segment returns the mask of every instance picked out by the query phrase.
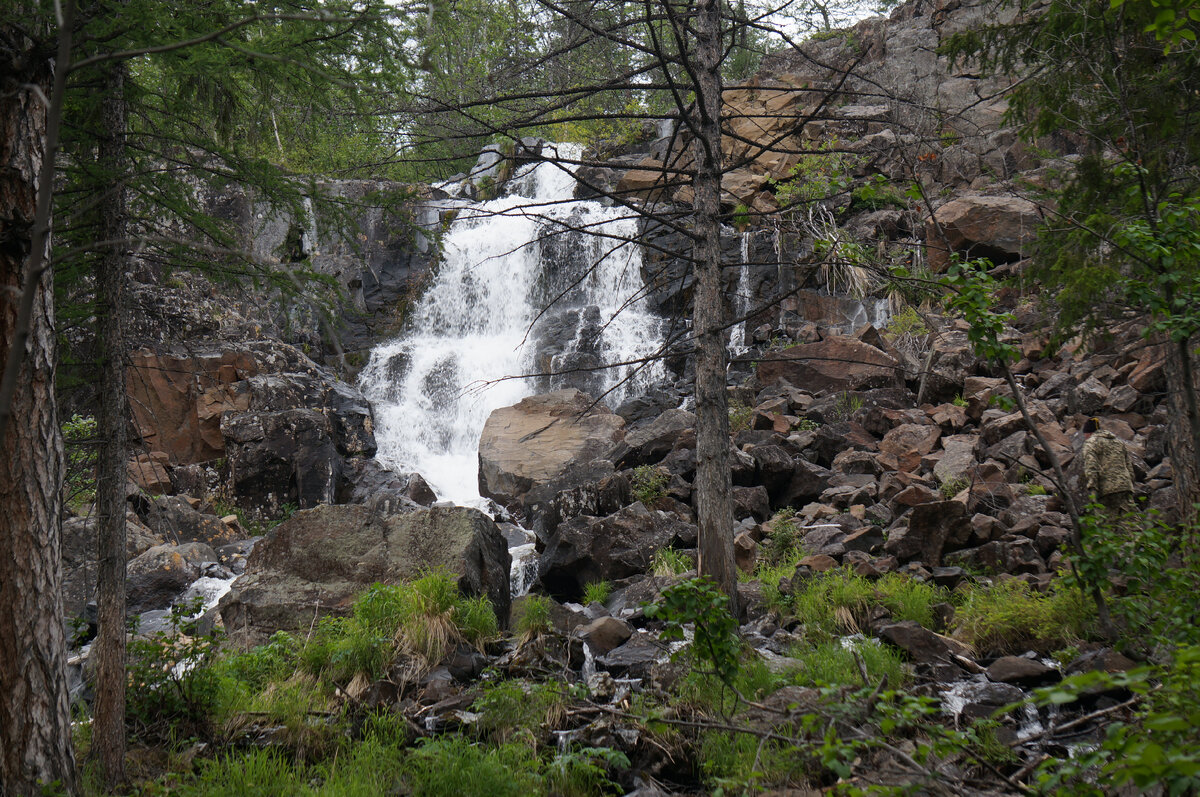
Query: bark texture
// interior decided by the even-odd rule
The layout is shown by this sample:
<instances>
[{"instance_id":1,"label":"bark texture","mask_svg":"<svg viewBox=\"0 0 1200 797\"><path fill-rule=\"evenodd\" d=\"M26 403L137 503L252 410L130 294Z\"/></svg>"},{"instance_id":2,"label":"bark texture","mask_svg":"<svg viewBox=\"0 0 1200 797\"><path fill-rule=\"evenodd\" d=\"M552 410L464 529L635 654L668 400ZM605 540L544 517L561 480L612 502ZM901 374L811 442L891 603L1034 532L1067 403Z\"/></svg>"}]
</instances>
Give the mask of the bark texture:
<instances>
[{"instance_id":1,"label":"bark texture","mask_svg":"<svg viewBox=\"0 0 1200 797\"><path fill-rule=\"evenodd\" d=\"M75 779L66 684L66 654L61 591L60 523L63 446L54 397L54 325L51 274L45 271L36 291L25 359L12 402L12 418L0 454L0 791L7 795L41 794L39 784L58 782L73 794ZM18 303L32 248L39 172L45 155L47 108L30 86L38 86L44 98L51 95L52 63L20 32L8 28L0 39L22 44L20 53L6 52L0 87L0 342L0 367L13 355L9 345L17 336Z\"/></svg>"},{"instance_id":2,"label":"bark texture","mask_svg":"<svg viewBox=\"0 0 1200 797\"><path fill-rule=\"evenodd\" d=\"M1200 409L1198 405L1195 366L1192 340L1168 344L1165 371L1171 411L1168 421L1168 436L1171 462L1178 499L1177 504L1181 520L1193 519L1196 513L1195 505L1200 503Z\"/></svg>"},{"instance_id":3,"label":"bark texture","mask_svg":"<svg viewBox=\"0 0 1200 797\"><path fill-rule=\"evenodd\" d=\"M720 115L722 98L719 68L722 56L719 0L700 0L694 22L697 42L696 99L698 136L695 142L694 213L696 241L694 252L696 276L693 326L697 341L695 387L697 423L697 467L695 483L699 538L699 572L712 578L730 598L733 614L738 615L736 567L733 552L733 515L729 458L730 443L726 385L727 356L724 306L721 293L720 196L722 165Z\"/></svg>"},{"instance_id":4,"label":"bark texture","mask_svg":"<svg viewBox=\"0 0 1200 797\"><path fill-rule=\"evenodd\" d=\"M105 187L100 213L100 240L115 242L97 260L96 283L99 301L97 337L101 354L98 429L100 440L97 480L98 536L98 634L94 649L96 665L93 749L101 766L106 784L111 787L124 782L126 657L125 540L126 431L127 399L125 380L126 343L123 320L125 312L124 289L127 260L128 217L125 194L127 109L124 95L125 63L113 64L106 71L97 177Z\"/></svg>"}]
</instances>

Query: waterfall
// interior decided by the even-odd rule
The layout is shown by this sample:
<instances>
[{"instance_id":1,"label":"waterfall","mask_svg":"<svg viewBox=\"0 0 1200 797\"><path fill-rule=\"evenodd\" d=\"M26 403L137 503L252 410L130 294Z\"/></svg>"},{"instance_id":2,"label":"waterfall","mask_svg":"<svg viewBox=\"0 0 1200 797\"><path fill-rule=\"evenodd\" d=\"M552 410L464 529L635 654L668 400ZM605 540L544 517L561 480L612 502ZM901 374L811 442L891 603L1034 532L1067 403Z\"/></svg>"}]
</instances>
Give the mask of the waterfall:
<instances>
[{"instance_id":1,"label":"waterfall","mask_svg":"<svg viewBox=\"0 0 1200 797\"><path fill-rule=\"evenodd\" d=\"M739 276L733 302L733 318L739 318L747 313L751 307L750 286L750 252L751 232L743 231L740 235L740 257ZM741 355L747 350L747 320L742 320L731 329L729 346L731 355Z\"/></svg>"},{"instance_id":2,"label":"waterfall","mask_svg":"<svg viewBox=\"0 0 1200 797\"><path fill-rule=\"evenodd\" d=\"M512 404L533 393L575 385L595 396L609 391L604 400L611 408L661 379L661 365L588 371L599 364L633 360L656 352L662 338L662 323L641 300L641 247L626 242L637 236L638 224L625 210L572 199L576 181L571 173L550 161L524 167L509 182L507 196L475 204L460 203L455 219L443 236L441 257L425 293L413 309L404 334L375 348L360 378L362 390L374 407L379 460L392 469L421 472L441 499L470 504L478 500L478 443L484 422L494 409ZM558 145L559 154L571 161L581 152L576 145Z\"/></svg>"}]
</instances>

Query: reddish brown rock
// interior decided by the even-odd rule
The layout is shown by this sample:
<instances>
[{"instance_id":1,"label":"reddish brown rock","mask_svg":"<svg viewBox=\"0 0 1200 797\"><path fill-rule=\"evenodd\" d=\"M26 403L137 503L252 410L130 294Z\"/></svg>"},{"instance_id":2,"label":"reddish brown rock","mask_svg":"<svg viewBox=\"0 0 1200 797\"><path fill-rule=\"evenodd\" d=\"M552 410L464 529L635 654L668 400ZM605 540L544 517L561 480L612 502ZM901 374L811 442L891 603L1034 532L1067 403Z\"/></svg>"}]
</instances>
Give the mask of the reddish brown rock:
<instances>
[{"instance_id":1,"label":"reddish brown rock","mask_svg":"<svg viewBox=\"0 0 1200 797\"><path fill-rule=\"evenodd\" d=\"M897 361L878 349L851 337L832 335L824 340L792 347L783 351L772 353L758 363L757 374L763 385L785 383L813 392L833 392L895 386L899 384L901 376Z\"/></svg>"},{"instance_id":2,"label":"reddish brown rock","mask_svg":"<svg viewBox=\"0 0 1200 797\"><path fill-rule=\"evenodd\" d=\"M927 223L927 264L935 271L941 271L949 263L951 252L957 252L969 257L987 257L997 263L1014 261L1028 254L1029 247L1042 220L1036 204L1026 199L1008 196L985 196L973 195L959 198L942 205Z\"/></svg>"},{"instance_id":3,"label":"reddish brown rock","mask_svg":"<svg viewBox=\"0 0 1200 797\"><path fill-rule=\"evenodd\" d=\"M156 495L168 493L172 490L171 478L166 466L168 461L168 454L156 451L148 454L140 454L129 461L128 466L128 472L129 480L148 493Z\"/></svg>"},{"instance_id":4,"label":"reddish brown rock","mask_svg":"<svg viewBox=\"0 0 1200 797\"><path fill-rule=\"evenodd\" d=\"M931 452L941 436L940 427L933 425L904 424L888 432L879 444L879 452L895 456L900 470L913 471L920 465L921 457Z\"/></svg>"},{"instance_id":5,"label":"reddish brown rock","mask_svg":"<svg viewBox=\"0 0 1200 797\"><path fill-rule=\"evenodd\" d=\"M225 454L220 425L221 414L227 410L246 411L249 407L249 394L233 384L258 374L258 367L253 356L246 352L226 352L215 355L188 357L173 357L142 350L132 355L127 377L128 393L136 430L150 450L165 453L171 463L182 464L212 460Z\"/></svg>"}]
</instances>

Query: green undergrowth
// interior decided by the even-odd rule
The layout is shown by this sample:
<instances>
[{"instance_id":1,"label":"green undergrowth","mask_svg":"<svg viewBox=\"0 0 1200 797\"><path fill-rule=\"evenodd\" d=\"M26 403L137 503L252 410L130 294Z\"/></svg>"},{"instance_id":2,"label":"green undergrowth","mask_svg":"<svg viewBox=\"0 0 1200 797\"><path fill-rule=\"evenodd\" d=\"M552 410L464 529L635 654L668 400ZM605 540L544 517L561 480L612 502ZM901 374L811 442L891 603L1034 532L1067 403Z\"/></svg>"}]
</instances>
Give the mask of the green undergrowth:
<instances>
[{"instance_id":1,"label":"green undergrowth","mask_svg":"<svg viewBox=\"0 0 1200 797\"><path fill-rule=\"evenodd\" d=\"M1033 649L1044 653L1063 648L1090 637L1095 631L1095 606L1080 590L1054 585L1045 593L1036 592L1021 580L1009 579L986 585L971 585L959 593L956 611L955 636L968 644L980 655L1001 655Z\"/></svg>"},{"instance_id":2,"label":"green undergrowth","mask_svg":"<svg viewBox=\"0 0 1200 797\"><path fill-rule=\"evenodd\" d=\"M457 734L421 740L413 744L386 728L378 728L395 720L379 722L363 738L338 748L338 754L315 764L302 763L273 748L234 753L200 762L197 775L172 783L168 793L188 797L288 797L295 794L329 797L375 797L382 794L403 794L418 797L522 797L529 795L597 796L617 793L609 773L629 766L627 758L608 749L579 748L551 756L541 756L523 744L483 745Z\"/></svg>"},{"instance_id":3,"label":"green undergrowth","mask_svg":"<svg viewBox=\"0 0 1200 797\"><path fill-rule=\"evenodd\" d=\"M360 673L372 679L379 677L387 664L400 656L416 676L439 662L454 643L463 642L479 648L498 635L498 623L490 604L484 597L466 598L460 595L454 579L446 573L434 572L403 586L374 585L359 597L350 616L343 618L323 618L300 655L304 669L316 676L344 683Z\"/></svg>"},{"instance_id":4,"label":"green undergrowth","mask_svg":"<svg viewBox=\"0 0 1200 797\"><path fill-rule=\"evenodd\" d=\"M950 594L944 589L899 573L889 573L878 579L873 580L860 576L845 568L819 574L791 584L791 591L786 593L780 589L782 579L794 575L795 559L786 559L780 564L761 567L758 572L768 605L786 617L795 617L800 621L806 637L819 641L832 637L865 631L873 610L883 609L896 621L913 620L929 628L935 624L934 605L950 600Z\"/></svg>"},{"instance_id":5,"label":"green undergrowth","mask_svg":"<svg viewBox=\"0 0 1200 797\"><path fill-rule=\"evenodd\" d=\"M934 631L946 631L972 647L980 655L1003 655L1032 649L1047 653L1093 637L1095 632L1095 605L1079 590L1057 583L1044 594L1015 579L969 583L953 591L898 573L889 573L873 581L843 568L797 580L793 577L800 552L794 552L777 563L761 563L754 576L761 581L765 603L782 617L800 621L796 632L813 645L846 635L867 632L873 616L886 616L892 621L914 621ZM950 629L939 629L936 605L949 602L954 608L954 620Z\"/></svg>"},{"instance_id":6,"label":"green undergrowth","mask_svg":"<svg viewBox=\"0 0 1200 797\"><path fill-rule=\"evenodd\" d=\"M798 646L791 651L791 655L798 663L789 680L798 686L853 685L876 686L882 681L894 688L907 684L911 677L901 654L893 648L872 640L847 638L823 643L808 649Z\"/></svg>"}]
</instances>

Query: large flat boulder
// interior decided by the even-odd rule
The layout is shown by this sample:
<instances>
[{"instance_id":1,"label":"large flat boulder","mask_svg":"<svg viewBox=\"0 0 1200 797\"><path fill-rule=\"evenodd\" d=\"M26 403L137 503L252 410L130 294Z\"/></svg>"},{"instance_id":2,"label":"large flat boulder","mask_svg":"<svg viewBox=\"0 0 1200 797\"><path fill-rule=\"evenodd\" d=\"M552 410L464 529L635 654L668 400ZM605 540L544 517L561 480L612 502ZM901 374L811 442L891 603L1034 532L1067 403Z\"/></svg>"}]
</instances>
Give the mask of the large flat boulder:
<instances>
[{"instance_id":1,"label":"large flat boulder","mask_svg":"<svg viewBox=\"0 0 1200 797\"><path fill-rule=\"evenodd\" d=\"M821 341L794 346L779 352L770 353L759 362L756 373L763 386L784 383L815 393L863 390L881 387L895 387L901 384L902 374L897 361L881 350L862 341L846 336L832 335Z\"/></svg>"},{"instance_id":2,"label":"large flat boulder","mask_svg":"<svg viewBox=\"0 0 1200 797\"><path fill-rule=\"evenodd\" d=\"M498 409L491 413L482 431L479 450L479 488L482 495L510 507L519 506L527 493L536 486L552 481L563 474L573 465L586 463L605 457L623 437L624 420L580 391L572 388L529 397L512 406Z\"/></svg>"},{"instance_id":3,"label":"large flat boulder","mask_svg":"<svg viewBox=\"0 0 1200 797\"><path fill-rule=\"evenodd\" d=\"M951 253L960 253L968 257L986 257L997 263L1011 262L1027 255L1041 221L1037 206L1029 200L1010 196L990 196L970 195L952 200L937 209L927 225L928 264L935 271L940 271L949 263Z\"/></svg>"},{"instance_id":4,"label":"large flat boulder","mask_svg":"<svg viewBox=\"0 0 1200 797\"><path fill-rule=\"evenodd\" d=\"M484 595L492 602L501 623L506 625L510 606L509 572L511 561L503 535L491 519L477 510L463 507L435 507L396 514L361 505L324 505L297 513L258 542L247 562L246 571L220 605L221 615L234 643L245 645L258 643L277 630L299 631L310 627L315 616L344 614L356 595L373 583L398 583L418 576L425 569L443 567L457 575L459 588L465 595Z\"/></svg>"}]
</instances>

